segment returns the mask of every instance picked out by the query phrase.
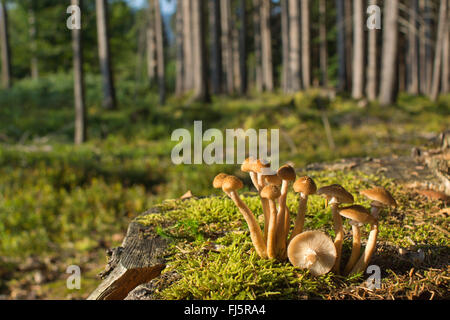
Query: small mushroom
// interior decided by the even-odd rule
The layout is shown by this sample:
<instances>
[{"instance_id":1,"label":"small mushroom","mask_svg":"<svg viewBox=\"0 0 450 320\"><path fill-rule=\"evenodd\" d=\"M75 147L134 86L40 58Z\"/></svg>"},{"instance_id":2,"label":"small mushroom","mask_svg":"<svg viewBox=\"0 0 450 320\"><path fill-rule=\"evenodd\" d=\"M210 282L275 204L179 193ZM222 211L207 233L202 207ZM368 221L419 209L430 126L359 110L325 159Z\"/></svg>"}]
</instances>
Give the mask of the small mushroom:
<instances>
[{"instance_id":1,"label":"small mushroom","mask_svg":"<svg viewBox=\"0 0 450 320\"><path fill-rule=\"evenodd\" d=\"M297 235L303 232L304 223L305 219L305 214L307 210L307 204L309 196L315 194L317 191L317 187L314 181L310 177L306 176L300 178L294 183L293 188L296 193L299 193L299 204L296 221L295 220L294 228L291 235L291 240Z\"/></svg>"},{"instance_id":2,"label":"small mushroom","mask_svg":"<svg viewBox=\"0 0 450 320\"><path fill-rule=\"evenodd\" d=\"M262 190L262 188L267 185L266 184L264 180L264 176L272 175L275 173L271 172L270 166L270 162L269 162L265 160L257 159L254 164L253 167L254 170L257 174L257 178L258 184Z\"/></svg>"},{"instance_id":3,"label":"small mushroom","mask_svg":"<svg viewBox=\"0 0 450 320\"><path fill-rule=\"evenodd\" d=\"M288 247L287 253L290 262L296 267L304 269L309 269L312 275L316 276L325 274L331 270L335 264L337 256L336 249L332 240L332 239L325 234L319 231L308 231L300 234L293 238Z\"/></svg>"},{"instance_id":4,"label":"small mushroom","mask_svg":"<svg viewBox=\"0 0 450 320\"><path fill-rule=\"evenodd\" d=\"M289 214L286 203L289 183L296 180L296 173L293 167L289 165L284 165L277 170L277 175L282 182L281 187L281 194L279 200L279 213L277 217L277 249L280 256L286 256L286 247L287 245L286 240L289 232L290 220Z\"/></svg>"},{"instance_id":5,"label":"small mushroom","mask_svg":"<svg viewBox=\"0 0 450 320\"><path fill-rule=\"evenodd\" d=\"M281 194L279 188L275 185L269 185L265 186L261 192L261 197L268 200L269 203L270 217L267 240L267 254L270 259L274 259L277 258L276 245L276 232L277 210L275 200L279 198Z\"/></svg>"},{"instance_id":6,"label":"small mushroom","mask_svg":"<svg viewBox=\"0 0 450 320\"><path fill-rule=\"evenodd\" d=\"M396 201L391 194L391 193L384 188L380 187L374 187L374 188L366 190L361 191L360 194L363 195L372 201L371 206L371 213L374 217L378 219L381 209L385 207L396 207L397 205Z\"/></svg>"},{"instance_id":7,"label":"small mushroom","mask_svg":"<svg viewBox=\"0 0 450 320\"><path fill-rule=\"evenodd\" d=\"M353 243L352 248L351 255L344 269L344 274L347 275L352 269L358 260L360 256L361 244L361 234L360 230L361 226L365 224L369 224L373 225L377 222L375 218L369 214L371 212L364 207L359 205L355 205L346 207L339 210L340 215L346 218L350 219L350 224L352 225Z\"/></svg>"},{"instance_id":8,"label":"small mushroom","mask_svg":"<svg viewBox=\"0 0 450 320\"><path fill-rule=\"evenodd\" d=\"M250 157L250 158L245 159L241 166L241 171L249 173L251 179L254 186L257 190L259 193L261 189L261 188L258 183L257 174L257 173L255 170L255 165L256 161L254 158Z\"/></svg>"},{"instance_id":9,"label":"small mushroom","mask_svg":"<svg viewBox=\"0 0 450 320\"><path fill-rule=\"evenodd\" d=\"M243 215L247 223L249 228L252 241L258 255L262 258L267 258L267 250L266 246L261 229L253 213L241 199L236 191L243 187L243 184L241 180L234 176L228 176L223 180L222 187L223 191L228 194Z\"/></svg>"},{"instance_id":10,"label":"small mushroom","mask_svg":"<svg viewBox=\"0 0 450 320\"><path fill-rule=\"evenodd\" d=\"M333 268L333 273L340 274L340 264L342 249L344 234L342 219L340 215L338 210L340 204L346 204L344 203L352 204L354 200L353 196L340 185L336 184L320 188L316 193L325 197L332 210L334 228L335 234L335 238L334 243L336 247L337 257L335 265Z\"/></svg>"},{"instance_id":11,"label":"small mushroom","mask_svg":"<svg viewBox=\"0 0 450 320\"><path fill-rule=\"evenodd\" d=\"M217 189L221 189L223 184L224 179L228 177L229 175L224 173L220 173L214 178L213 183L213 187ZM229 196L230 196L229 193L225 193Z\"/></svg>"}]
</instances>

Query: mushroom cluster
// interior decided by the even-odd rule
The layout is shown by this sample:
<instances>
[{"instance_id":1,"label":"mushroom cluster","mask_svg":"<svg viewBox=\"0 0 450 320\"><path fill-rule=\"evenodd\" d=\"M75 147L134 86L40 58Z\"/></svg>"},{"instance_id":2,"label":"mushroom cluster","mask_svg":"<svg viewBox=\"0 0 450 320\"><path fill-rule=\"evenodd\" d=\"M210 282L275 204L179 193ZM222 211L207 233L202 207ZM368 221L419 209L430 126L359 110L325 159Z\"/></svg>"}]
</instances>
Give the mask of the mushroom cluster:
<instances>
[{"instance_id":1,"label":"mushroom cluster","mask_svg":"<svg viewBox=\"0 0 450 320\"><path fill-rule=\"evenodd\" d=\"M318 189L313 179L308 176L297 178L295 170L291 165L284 165L275 172L270 170L270 163L257 159L247 158L241 166L241 170L249 174L252 182L258 193L261 201L264 220L264 229L262 230L254 214L241 199L237 191L243 187L242 181L237 177L221 173L216 176L213 182L213 187L222 189L225 193L235 204L243 216L249 228L251 239L257 253L263 259L289 260L296 267L307 269L314 275L321 275L331 271L340 275L340 266L344 236L344 231L342 217L349 219L352 227L353 243L351 255L344 269L344 274L354 274L365 270L375 250L378 233L378 222L379 214L382 208L396 205L395 199L386 189L378 187L360 192L372 201L370 210L358 205L354 205L354 197L340 185L335 184ZM305 216L307 211L308 197L316 194L325 197L327 206L331 206L335 235L334 241L325 233L318 231L304 231ZM287 196L290 183L293 183L293 189L299 196L297 215L292 227L290 214L286 204ZM365 224L369 224L371 229L364 252L360 255L361 247L361 233L360 228ZM344 203L349 206L343 207Z\"/></svg>"}]
</instances>

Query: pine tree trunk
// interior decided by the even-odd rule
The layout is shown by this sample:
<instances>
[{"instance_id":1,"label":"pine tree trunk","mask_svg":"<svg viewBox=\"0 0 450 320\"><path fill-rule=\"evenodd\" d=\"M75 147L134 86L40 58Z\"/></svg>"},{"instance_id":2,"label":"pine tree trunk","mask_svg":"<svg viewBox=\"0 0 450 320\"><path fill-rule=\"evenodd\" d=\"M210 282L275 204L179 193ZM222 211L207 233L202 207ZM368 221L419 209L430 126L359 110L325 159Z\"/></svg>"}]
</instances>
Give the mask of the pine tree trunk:
<instances>
[{"instance_id":1,"label":"pine tree trunk","mask_svg":"<svg viewBox=\"0 0 450 320\"><path fill-rule=\"evenodd\" d=\"M208 102L210 98L208 89L206 68L207 64L206 59L206 52L204 28L204 4L203 0L192 0L192 6L193 44L194 66L195 79L194 88L194 95L195 99L204 102Z\"/></svg>"},{"instance_id":2,"label":"pine tree trunk","mask_svg":"<svg viewBox=\"0 0 450 320\"><path fill-rule=\"evenodd\" d=\"M408 63L409 67L408 80L408 93L415 95L419 95L419 66L418 43L418 0L409 0L409 15L408 38Z\"/></svg>"},{"instance_id":3,"label":"pine tree trunk","mask_svg":"<svg viewBox=\"0 0 450 320\"><path fill-rule=\"evenodd\" d=\"M211 69L212 87L212 91L215 95L221 93L222 87L222 67L221 44L221 40L220 36L221 32L220 23L220 0L209 0L210 7L209 8L209 19L211 34Z\"/></svg>"},{"instance_id":4,"label":"pine tree trunk","mask_svg":"<svg viewBox=\"0 0 450 320\"><path fill-rule=\"evenodd\" d=\"M226 81L226 91L229 95L234 92L234 76L233 61L232 38L231 33L232 31L230 26L231 22L231 9L229 0L220 0L221 8L221 17L222 39L222 53L224 70Z\"/></svg>"},{"instance_id":5,"label":"pine tree trunk","mask_svg":"<svg viewBox=\"0 0 450 320\"><path fill-rule=\"evenodd\" d=\"M381 74L380 95L379 99L381 105L385 106L394 103L394 95L396 75L396 63L398 48L398 10L399 0L390 0L385 2L384 10L383 37L382 65Z\"/></svg>"},{"instance_id":6,"label":"pine tree trunk","mask_svg":"<svg viewBox=\"0 0 450 320\"><path fill-rule=\"evenodd\" d=\"M74 141L76 145L81 144L86 141L86 118L85 95L83 64L83 55L82 46L81 29L74 28L72 31L73 66L74 72L74 93L75 115L75 128ZM82 0L71 0L71 5L75 5L81 8L82 4Z\"/></svg>"},{"instance_id":7,"label":"pine tree trunk","mask_svg":"<svg viewBox=\"0 0 450 320\"><path fill-rule=\"evenodd\" d=\"M302 59L302 74L303 86L305 89L309 89L311 85L311 61L310 54L311 56L310 43L310 19L309 0L301 0L301 39L302 47L301 51Z\"/></svg>"},{"instance_id":8,"label":"pine tree trunk","mask_svg":"<svg viewBox=\"0 0 450 320\"><path fill-rule=\"evenodd\" d=\"M353 56L353 77L352 95L353 99L360 99L363 97L364 85L364 30L365 29L364 22L364 5L363 0L353 0L354 10L353 21L354 25Z\"/></svg>"},{"instance_id":9,"label":"pine tree trunk","mask_svg":"<svg viewBox=\"0 0 450 320\"><path fill-rule=\"evenodd\" d=\"M11 61L9 41L8 22L8 16L4 0L0 0L0 34L1 56L1 67L2 65L1 76L2 84L3 88L10 88L12 80L11 79Z\"/></svg>"},{"instance_id":10,"label":"pine tree trunk","mask_svg":"<svg viewBox=\"0 0 450 320\"><path fill-rule=\"evenodd\" d=\"M31 77L35 80L39 78L39 73L37 53L37 44L36 39L37 35L36 18L34 8L34 1L31 2L31 7L28 12L29 31L30 41L30 50L32 55L31 60Z\"/></svg>"},{"instance_id":11,"label":"pine tree trunk","mask_svg":"<svg viewBox=\"0 0 450 320\"><path fill-rule=\"evenodd\" d=\"M245 0L239 0L240 24L239 37L240 65L241 83L240 92L243 96L247 93L247 89L248 85L247 80L247 55L246 36L247 32L246 23L247 23L246 4Z\"/></svg>"},{"instance_id":12,"label":"pine tree trunk","mask_svg":"<svg viewBox=\"0 0 450 320\"><path fill-rule=\"evenodd\" d=\"M302 86L301 63L301 39L300 16L300 6L298 0L288 0L289 24L289 39L290 43L289 54L290 75L289 84L289 91L294 92L301 90Z\"/></svg>"},{"instance_id":13,"label":"pine tree trunk","mask_svg":"<svg viewBox=\"0 0 450 320\"><path fill-rule=\"evenodd\" d=\"M344 16L345 26L345 45L346 55L345 53L346 61L346 86L345 90L351 91L352 86L353 81L352 77L353 73L352 67L353 63L353 22L352 15L353 17L352 6L352 0L344 0L344 8L345 12Z\"/></svg>"},{"instance_id":14,"label":"pine tree trunk","mask_svg":"<svg viewBox=\"0 0 450 320\"><path fill-rule=\"evenodd\" d=\"M111 68L111 64L109 44L108 26L107 5L107 0L96 0L97 27L98 39L99 56L100 62L100 67L102 75L103 89L103 104L104 108L109 109L116 109L116 101L114 84L112 71Z\"/></svg>"},{"instance_id":15,"label":"pine tree trunk","mask_svg":"<svg viewBox=\"0 0 450 320\"><path fill-rule=\"evenodd\" d=\"M378 54L377 45L377 35L378 29L373 29L368 31L368 58L367 77L367 81L366 92L368 100L372 101L376 100L377 94L377 71L378 67L377 58ZM369 5L377 5L377 0L371 0Z\"/></svg>"},{"instance_id":16,"label":"pine tree trunk","mask_svg":"<svg viewBox=\"0 0 450 320\"><path fill-rule=\"evenodd\" d=\"M234 87L233 92L240 92L241 85L242 81L241 75L240 62L241 59L240 54L240 38L237 20L236 12L232 10L231 17L231 39L232 43L233 65L234 82L233 85Z\"/></svg>"},{"instance_id":17,"label":"pine tree trunk","mask_svg":"<svg viewBox=\"0 0 450 320\"><path fill-rule=\"evenodd\" d=\"M272 52L271 31L271 26L270 22L271 14L271 2L263 0L261 6L261 27L262 61L263 84L265 91L272 91L274 87L273 76Z\"/></svg>"},{"instance_id":18,"label":"pine tree trunk","mask_svg":"<svg viewBox=\"0 0 450 320\"><path fill-rule=\"evenodd\" d=\"M433 70L433 49L432 44L434 43L433 38L433 13L431 0L425 0L424 7L424 16L425 38L425 79L426 83L425 88L427 96L431 94L431 86Z\"/></svg>"},{"instance_id":19,"label":"pine tree trunk","mask_svg":"<svg viewBox=\"0 0 450 320\"><path fill-rule=\"evenodd\" d=\"M261 12L261 0L253 0L253 14L254 36L254 48L255 64L255 75L254 73L255 81L255 88L257 92L261 92L263 89L263 83L262 76L263 78L262 65L262 57L261 34L261 26L260 22Z\"/></svg>"},{"instance_id":20,"label":"pine tree trunk","mask_svg":"<svg viewBox=\"0 0 450 320\"><path fill-rule=\"evenodd\" d=\"M281 85L282 89L285 93L289 91L289 75L290 71L289 64L289 21L288 0L280 0L281 12L281 25L282 31L281 29L282 37L282 78Z\"/></svg>"},{"instance_id":21,"label":"pine tree trunk","mask_svg":"<svg viewBox=\"0 0 450 320\"><path fill-rule=\"evenodd\" d=\"M184 91L184 69L183 56L184 58L183 51L183 22L182 9L182 5L181 1L177 2L176 17L176 31L175 35L176 41L176 83L175 94L179 97Z\"/></svg>"},{"instance_id":22,"label":"pine tree trunk","mask_svg":"<svg viewBox=\"0 0 450 320\"><path fill-rule=\"evenodd\" d=\"M337 91L341 92L346 90L346 51L345 46L346 40L345 23L345 19L344 0L336 0L336 10L337 40L337 44L338 66L338 76Z\"/></svg>"},{"instance_id":23,"label":"pine tree trunk","mask_svg":"<svg viewBox=\"0 0 450 320\"><path fill-rule=\"evenodd\" d=\"M165 66L164 47L163 34L164 32L160 7L159 0L149 0L154 2L154 13L156 44L157 66L157 72L159 95L159 100L160 104L165 104L166 95L165 80Z\"/></svg>"},{"instance_id":24,"label":"pine tree trunk","mask_svg":"<svg viewBox=\"0 0 450 320\"><path fill-rule=\"evenodd\" d=\"M437 38L436 41L435 55L433 72L433 76L431 88L431 98L434 102L437 100L439 93L442 68L444 38L448 32L448 17L447 13L448 7L448 0L442 0L440 3Z\"/></svg>"},{"instance_id":25,"label":"pine tree trunk","mask_svg":"<svg viewBox=\"0 0 450 320\"><path fill-rule=\"evenodd\" d=\"M193 89L194 80L193 67L193 61L192 38L192 31L191 4L191 0L182 0L183 24L183 37L184 51L183 49L184 57L184 66L185 70L184 75L184 88L187 92Z\"/></svg>"},{"instance_id":26,"label":"pine tree trunk","mask_svg":"<svg viewBox=\"0 0 450 320\"><path fill-rule=\"evenodd\" d=\"M449 93L449 84L450 78L449 80L450 58L450 26L446 27L446 32L444 37L443 50L443 58L442 79L441 91L444 95L445 94ZM447 21L449 21L450 19L450 10L448 10L448 16Z\"/></svg>"},{"instance_id":27,"label":"pine tree trunk","mask_svg":"<svg viewBox=\"0 0 450 320\"><path fill-rule=\"evenodd\" d=\"M156 78L156 70L157 66L156 61L156 49L155 28L154 13L153 2L149 0L148 16L148 20L146 34L146 42L147 64L147 74L150 85L152 85Z\"/></svg>"},{"instance_id":28,"label":"pine tree trunk","mask_svg":"<svg viewBox=\"0 0 450 320\"><path fill-rule=\"evenodd\" d=\"M321 81L321 85L326 88L328 87L328 56L327 33L327 7L326 0L319 0L319 11L320 23L319 27L320 47L320 59Z\"/></svg>"}]
</instances>

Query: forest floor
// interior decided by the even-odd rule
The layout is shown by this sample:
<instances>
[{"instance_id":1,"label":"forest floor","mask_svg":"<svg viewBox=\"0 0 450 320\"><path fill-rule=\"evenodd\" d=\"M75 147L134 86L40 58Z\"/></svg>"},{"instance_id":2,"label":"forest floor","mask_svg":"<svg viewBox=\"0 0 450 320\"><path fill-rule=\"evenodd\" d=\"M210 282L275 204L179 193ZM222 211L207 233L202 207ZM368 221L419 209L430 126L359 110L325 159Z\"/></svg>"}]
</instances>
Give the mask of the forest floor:
<instances>
[{"instance_id":1,"label":"forest floor","mask_svg":"<svg viewBox=\"0 0 450 320\"><path fill-rule=\"evenodd\" d=\"M278 94L266 94L245 98L215 98L210 105L186 104L187 99L170 99L166 106L157 106L157 95L130 90L127 84L118 86L120 109L110 111L102 110L95 98L98 94L88 82L88 143L75 148L72 143L74 114L70 99L72 91L70 78L59 76L35 82L18 82L11 91L0 91L0 198L0 299L84 299L97 286L100 280L97 275L106 263L106 249L120 244L129 222L147 209L168 199L177 199L190 189L195 196L206 196L218 193L211 188L211 181L217 172L238 173L238 167L223 165L202 166L174 165L170 159L170 151L177 142L171 141L171 133L178 128L193 130L194 120L203 120L203 131L209 128L280 129L280 158L282 162L290 161L298 168L305 168L308 164L352 157L379 157L393 154L408 155L412 147L431 144L440 132L450 128L450 96L444 96L435 104L424 98L414 98L402 95L397 105L385 109L373 103L363 107L350 99L339 97L328 105L325 113L318 108L316 91L289 96ZM432 216L444 205L413 198L402 190L397 190L397 195L406 200L411 198L419 213L427 212L436 223L443 223L440 216ZM422 227L416 238L409 236L418 245L427 244L448 248L448 243L440 243L442 236ZM81 290L70 290L66 288L67 267L74 264L81 266L82 274ZM328 144L323 121L325 114L330 124L335 149ZM403 223L393 216L389 223ZM326 228L329 222L311 227ZM407 240L396 245L412 246ZM432 237L432 241L421 238L425 234ZM438 284L434 291L441 297ZM401 278L410 274L402 271ZM422 273L416 277L428 277ZM383 253L384 244L379 248Z\"/></svg>"}]
</instances>

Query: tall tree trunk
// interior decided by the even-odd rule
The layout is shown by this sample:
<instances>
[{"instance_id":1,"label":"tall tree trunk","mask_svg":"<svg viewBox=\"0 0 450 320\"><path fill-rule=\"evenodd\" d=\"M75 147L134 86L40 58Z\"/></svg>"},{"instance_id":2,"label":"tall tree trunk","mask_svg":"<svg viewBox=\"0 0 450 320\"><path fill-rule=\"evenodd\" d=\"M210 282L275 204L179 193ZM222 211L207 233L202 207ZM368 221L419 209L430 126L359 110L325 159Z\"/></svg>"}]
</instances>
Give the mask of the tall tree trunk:
<instances>
[{"instance_id":1,"label":"tall tree trunk","mask_svg":"<svg viewBox=\"0 0 450 320\"><path fill-rule=\"evenodd\" d=\"M97 27L98 39L99 56L100 62L100 67L102 75L103 89L103 106L108 109L116 109L116 100L114 84L112 71L111 66L109 42L108 25L107 0L96 0Z\"/></svg>"},{"instance_id":2,"label":"tall tree trunk","mask_svg":"<svg viewBox=\"0 0 450 320\"><path fill-rule=\"evenodd\" d=\"M204 4L203 0L192 0L192 10L193 40L194 68L195 78L194 89L195 99L204 102L208 102L210 98L208 89L206 68L207 64L206 59L206 52L204 28Z\"/></svg>"},{"instance_id":3,"label":"tall tree trunk","mask_svg":"<svg viewBox=\"0 0 450 320\"><path fill-rule=\"evenodd\" d=\"M221 32L220 23L220 0L209 0L210 7L209 8L209 21L211 33L211 69L212 87L212 91L215 95L221 93L222 87L222 67L221 44L221 40L220 36Z\"/></svg>"},{"instance_id":4,"label":"tall tree trunk","mask_svg":"<svg viewBox=\"0 0 450 320\"><path fill-rule=\"evenodd\" d=\"M164 47L163 34L164 32L160 7L159 0L149 0L154 2L154 14L155 28L156 44L157 66L158 87L159 91L159 100L160 104L165 104L166 95L165 80L165 66Z\"/></svg>"},{"instance_id":5,"label":"tall tree trunk","mask_svg":"<svg viewBox=\"0 0 450 320\"><path fill-rule=\"evenodd\" d=\"M319 12L320 22L319 26L320 48L320 59L321 81L321 85L326 88L328 87L328 61L327 28L327 7L326 0L319 0Z\"/></svg>"},{"instance_id":6,"label":"tall tree trunk","mask_svg":"<svg viewBox=\"0 0 450 320\"><path fill-rule=\"evenodd\" d=\"M31 60L31 77L35 80L39 78L39 73L37 53L37 44L36 40L37 36L36 17L35 12L35 1L32 1L30 5L30 9L28 11L29 32L30 40L30 50L32 55Z\"/></svg>"},{"instance_id":7,"label":"tall tree trunk","mask_svg":"<svg viewBox=\"0 0 450 320\"><path fill-rule=\"evenodd\" d=\"M153 2L149 0L148 15L148 20L146 34L146 42L147 64L147 74L149 82L152 85L156 78L156 70L157 66L156 59L156 45L155 30L154 13Z\"/></svg>"},{"instance_id":8,"label":"tall tree trunk","mask_svg":"<svg viewBox=\"0 0 450 320\"><path fill-rule=\"evenodd\" d=\"M271 14L271 1L262 1L261 8L261 25L262 61L263 83L264 89L267 91L272 91L274 87L273 76L272 50L271 33L271 26L270 22Z\"/></svg>"},{"instance_id":9,"label":"tall tree trunk","mask_svg":"<svg viewBox=\"0 0 450 320\"><path fill-rule=\"evenodd\" d=\"M301 0L301 36L302 50L301 48L302 56L302 72L303 86L305 89L309 89L311 85L311 61L310 54L311 56L310 43L310 19L309 0Z\"/></svg>"},{"instance_id":10,"label":"tall tree trunk","mask_svg":"<svg viewBox=\"0 0 450 320\"><path fill-rule=\"evenodd\" d=\"M345 17L344 22L345 20L345 48L346 52L345 56L346 58L346 90L350 91L352 87L352 83L353 81L352 77L353 73L352 67L353 63L353 22L352 15L353 17L352 6L352 0L344 0Z\"/></svg>"},{"instance_id":11,"label":"tall tree trunk","mask_svg":"<svg viewBox=\"0 0 450 320\"><path fill-rule=\"evenodd\" d=\"M12 80L11 79L11 62L9 41L8 22L8 16L4 0L0 0L0 33L1 55L1 62L2 69L1 76L2 84L3 88L10 88Z\"/></svg>"},{"instance_id":12,"label":"tall tree trunk","mask_svg":"<svg viewBox=\"0 0 450 320\"><path fill-rule=\"evenodd\" d=\"M301 63L301 38L300 15L300 6L298 0L288 0L289 24L289 42L290 40L289 57L290 72L289 87L290 91L295 92L301 90L302 86Z\"/></svg>"},{"instance_id":13,"label":"tall tree trunk","mask_svg":"<svg viewBox=\"0 0 450 320\"><path fill-rule=\"evenodd\" d=\"M247 92L247 88L248 84L247 79L247 55L246 36L247 32L246 23L247 23L246 2L245 0L239 0L240 25L239 36L240 66L241 82L240 93L244 96Z\"/></svg>"},{"instance_id":14,"label":"tall tree trunk","mask_svg":"<svg viewBox=\"0 0 450 320\"><path fill-rule=\"evenodd\" d=\"M184 66L185 70L184 75L184 88L187 92L193 89L194 80L193 67L193 61L192 38L192 29L191 4L192 0L182 0L183 22L183 39L184 51L183 49L184 57Z\"/></svg>"},{"instance_id":15,"label":"tall tree trunk","mask_svg":"<svg viewBox=\"0 0 450 320\"><path fill-rule=\"evenodd\" d=\"M233 61L234 87L233 92L240 92L240 89L242 81L240 65L240 59L241 61L240 52L240 45L239 30L237 20L236 12L232 9L231 18L231 35L232 47Z\"/></svg>"},{"instance_id":16,"label":"tall tree trunk","mask_svg":"<svg viewBox=\"0 0 450 320\"><path fill-rule=\"evenodd\" d=\"M253 14L254 36L254 42L255 72L254 76L255 78L255 88L257 92L261 92L263 89L263 83L262 76L263 78L262 65L262 55L261 32L261 26L260 22L261 12L261 0L253 0Z\"/></svg>"},{"instance_id":17,"label":"tall tree trunk","mask_svg":"<svg viewBox=\"0 0 450 320\"><path fill-rule=\"evenodd\" d=\"M418 0L409 0L409 14L408 37L408 71L409 69L408 78L408 93L415 95L419 94L419 71L418 36Z\"/></svg>"},{"instance_id":18,"label":"tall tree trunk","mask_svg":"<svg viewBox=\"0 0 450 320\"><path fill-rule=\"evenodd\" d=\"M377 44L377 35L378 29L372 29L368 31L368 58L367 77L367 81L366 92L368 100L372 101L376 100L377 94L377 72L378 66L377 59L378 55ZM377 5L377 0L370 0L370 5Z\"/></svg>"},{"instance_id":19,"label":"tall tree trunk","mask_svg":"<svg viewBox=\"0 0 450 320\"><path fill-rule=\"evenodd\" d=\"M346 89L346 52L345 45L346 41L345 22L345 13L344 0L336 0L336 6L337 10L336 14L337 34L337 43L338 65L338 78L337 89L340 93Z\"/></svg>"},{"instance_id":20,"label":"tall tree trunk","mask_svg":"<svg viewBox=\"0 0 450 320\"><path fill-rule=\"evenodd\" d=\"M379 100L381 105L385 106L394 103L394 95L396 75L396 61L398 49L398 26L399 8L398 10L399 0L390 0L385 2L384 9L385 14L383 28L383 45L381 77L380 94Z\"/></svg>"},{"instance_id":21,"label":"tall tree trunk","mask_svg":"<svg viewBox=\"0 0 450 320\"><path fill-rule=\"evenodd\" d=\"M433 73L432 83L430 93L431 91L431 98L433 101L437 100L439 93L442 68L443 62L442 64L444 38L448 32L448 17L447 13L448 7L448 0L442 0L440 3L437 38L436 41L435 55Z\"/></svg>"},{"instance_id":22,"label":"tall tree trunk","mask_svg":"<svg viewBox=\"0 0 450 320\"><path fill-rule=\"evenodd\" d=\"M433 12L431 0L425 0L424 5L424 16L425 38L425 77L426 83L425 88L427 96L431 94L431 86L433 70L433 46L432 48L433 40Z\"/></svg>"},{"instance_id":23,"label":"tall tree trunk","mask_svg":"<svg viewBox=\"0 0 450 320\"><path fill-rule=\"evenodd\" d=\"M180 96L184 91L184 69L183 56L184 58L183 49L183 24L182 5L181 1L177 1L176 18L176 30L175 34L176 40L176 82L175 95Z\"/></svg>"},{"instance_id":24,"label":"tall tree trunk","mask_svg":"<svg viewBox=\"0 0 450 320\"><path fill-rule=\"evenodd\" d=\"M74 142L78 145L86 141L87 137L86 122L85 91L84 81L83 62L82 40L81 29L74 28L72 31L73 66L74 72L74 93L75 115L75 127ZM75 5L81 8L82 4L82 0L71 0L71 5Z\"/></svg>"},{"instance_id":25,"label":"tall tree trunk","mask_svg":"<svg viewBox=\"0 0 450 320\"><path fill-rule=\"evenodd\" d=\"M222 49L223 64L225 73L226 81L226 92L230 94L234 92L233 52L232 47L232 38L231 33L232 31L230 26L231 22L231 9L229 0L220 0L221 8L221 17L222 39Z\"/></svg>"},{"instance_id":26,"label":"tall tree trunk","mask_svg":"<svg viewBox=\"0 0 450 320\"><path fill-rule=\"evenodd\" d=\"M283 92L289 92L289 75L290 71L289 62L289 46L290 48L289 39L289 17L288 0L280 0L281 10L281 25L282 31L281 29L282 39L282 82L281 84Z\"/></svg>"},{"instance_id":27,"label":"tall tree trunk","mask_svg":"<svg viewBox=\"0 0 450 320\"><path fill-rule=\"evenodd\" d=\"M443 58L442 79L441 91L444 95L445 94L449 93L449 84L450 78L449 80L450 58L450 28L449 25L446 29L446 32L444 37L443 52ZM449 21L450 19L450 10L448 10L448 16L447 21Z\"/></svg>"},{"instance_id":28,"label":"tall tree trunk","mask_svg":"<svg viewBox=\"0 0 450 320\"><path fill-rule=\"evenodd\" d=\"M360 99L363 97L364 87L364 45L364 5L363 0L353 0L354 10L353 21L354 25L353 56L353 74L352 97L355 99Z\"/></svg>"}]
</instances>

